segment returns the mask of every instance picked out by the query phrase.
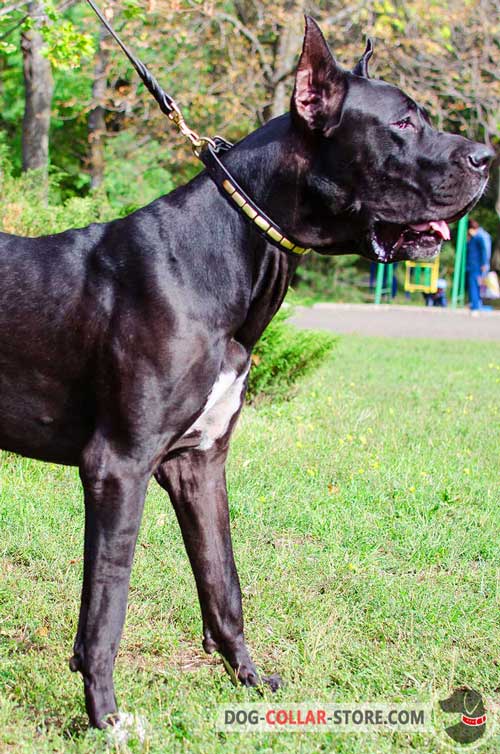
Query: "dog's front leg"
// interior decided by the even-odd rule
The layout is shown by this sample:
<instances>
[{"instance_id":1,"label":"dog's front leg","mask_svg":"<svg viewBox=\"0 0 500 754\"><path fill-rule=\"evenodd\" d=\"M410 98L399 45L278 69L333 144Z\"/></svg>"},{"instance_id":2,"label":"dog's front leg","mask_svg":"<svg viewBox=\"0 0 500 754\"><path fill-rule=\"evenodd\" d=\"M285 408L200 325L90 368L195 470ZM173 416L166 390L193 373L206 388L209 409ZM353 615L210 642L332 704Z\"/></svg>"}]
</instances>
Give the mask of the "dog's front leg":
<instances>
[{"instance_id":1,"label":"dog's front leg","mask_svg":"<svg viewBox=\"0 0 500 754\"><path fill-rule=\"evenodd\" d=\"M202 614L204 639L203 646L207 653L218 651L239 681L248 686L255 686L261 683L255 666L250 657L244 640L241 592L232 549L225 475L225 461L227 449L214 447L208 451L190 450L173 457L161 464L154 476L168 492L177 516L196 582ZM278 676L261 679L274 689L280 684Z\"/></svg>"},{"instance_id":2,"label":"dog's front leg","mask_svg":"<svg viewBox=\"0 0 500 754\"><path fill-rule=\"evenodd\" d=\"M121 636L125 617L130 573L149 475L137 462L130 458L120 457L103 439L96 438L86 450L80 469L85 497L85 525L84 576L78 629L70 668L83 674L86 705L91 725L101 728L112 721L117 709L113 683L113 667Z\"/></svg>"}]
</instances>

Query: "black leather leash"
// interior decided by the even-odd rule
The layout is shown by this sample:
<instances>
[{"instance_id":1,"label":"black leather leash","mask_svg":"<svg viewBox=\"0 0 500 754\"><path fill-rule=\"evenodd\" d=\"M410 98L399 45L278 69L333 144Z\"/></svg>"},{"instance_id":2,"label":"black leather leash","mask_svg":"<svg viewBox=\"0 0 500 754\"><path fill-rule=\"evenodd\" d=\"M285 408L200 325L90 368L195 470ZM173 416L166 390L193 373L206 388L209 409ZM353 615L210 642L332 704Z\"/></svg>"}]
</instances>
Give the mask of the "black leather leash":
<instances>
[{"instance_id":1,"label":"black leather leash","mask_svg":"<svg viewBox=\"0 0 500 754\"><path fill-rule=\"evenodd\" d=\"M214 183L227 201L265 237L266 241L278 248L290 253L302 255L308 253L312 249L302 247L267 216L249 196L222 162L219 156L231 149L232 143L219 136L212 138L200 135L188 127L180 108L174 99L166 93L145 65L127 48L93 0L86 0L105 27L121 48L130 61L148 90L157 102L161 110L174 124L182 135L190 142L195 155L202 161Z\"/></svg>"}]
</instances>

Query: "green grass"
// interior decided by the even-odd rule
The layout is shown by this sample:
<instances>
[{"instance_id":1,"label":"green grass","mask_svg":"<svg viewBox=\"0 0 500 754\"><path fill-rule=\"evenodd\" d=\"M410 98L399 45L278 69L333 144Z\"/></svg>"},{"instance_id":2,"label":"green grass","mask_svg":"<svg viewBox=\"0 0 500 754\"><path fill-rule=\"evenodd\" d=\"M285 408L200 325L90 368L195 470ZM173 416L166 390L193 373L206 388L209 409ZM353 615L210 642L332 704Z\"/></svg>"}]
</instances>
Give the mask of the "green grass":
<instances>
[{"instance_id":1,"label":"green grass","mask_svg":"<svg viewBox=\"0 0 500 754\"><path fill-rule=\"evenodd\" d=\"M492 705L500 702L499 438L500 344L449 343L344 337L323 367L303 382L293 402L245 409L233 443L228 472L234 545L243 590L248 642L263 672L279 671L288 685L277 694L276 702L424 701L464 682L478 688ZM83 513L76 471L0 454L1 577L0 582L0 752L39 754L105 751L104 735L86 731L81 680L66 669L76 625L80 583ZM144 712L152 726L145 748L132 743L130 750L163 753L338 752L342 754L377 754L450 751L434 734L339 734L221 735L213 730L218 703L260 700L254 692L233 688L217 659L205 657L200 648L201 625L195 591L175 519L163 492L151 485L133 572L128 617L116 670L117 693L123 709ZM482 744L481 752L498 752L499 734Z\"/></svg>"}]
</instances>

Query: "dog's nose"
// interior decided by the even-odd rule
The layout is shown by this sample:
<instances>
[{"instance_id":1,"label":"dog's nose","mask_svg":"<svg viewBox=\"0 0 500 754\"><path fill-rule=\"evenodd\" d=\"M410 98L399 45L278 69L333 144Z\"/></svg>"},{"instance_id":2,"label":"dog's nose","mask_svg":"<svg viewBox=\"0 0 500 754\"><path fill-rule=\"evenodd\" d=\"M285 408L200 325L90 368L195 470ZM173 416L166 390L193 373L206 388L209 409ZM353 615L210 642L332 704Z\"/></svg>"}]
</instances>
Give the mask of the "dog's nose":
<instances>
[{"instance_id":1,"label":"dog's nose","mask_svg":"<svg viewBox=\"0 0 500 754\"><path fill-rule=\"evenodd\" d=\"M468 155L469 164L476 170L483 171L487 169L495 155L492 149L485 145L477 144L474 148Z\"/></svg>"}]
</instances>

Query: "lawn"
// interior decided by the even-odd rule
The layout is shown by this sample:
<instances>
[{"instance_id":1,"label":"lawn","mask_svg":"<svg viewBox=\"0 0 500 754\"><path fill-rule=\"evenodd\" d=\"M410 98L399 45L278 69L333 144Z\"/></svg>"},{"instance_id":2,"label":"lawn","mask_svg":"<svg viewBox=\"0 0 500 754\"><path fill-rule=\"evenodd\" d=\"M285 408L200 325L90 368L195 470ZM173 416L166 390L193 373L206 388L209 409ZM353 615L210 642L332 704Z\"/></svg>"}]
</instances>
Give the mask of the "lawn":
<instances>
[{"instance_id":1,"label":"lawn","mask_svg":"<svg viewBox=\"0 0 500 754\"><path fill-rule=\"evenodd\" d=\"M344 337L323 366L303 381L292 401L246 409L234 438L228 472L234 545L243 590L248 642L263 672L279 671L286 683L276 702L428 701L465 682L481 691L493 710L500 704L499 422L500 344L450 343ZM104 752L105 734L86 731L81 679L66 669L76 625L80 585L83 513L76 469L41 464L5 454L0 455L1 578L0 585L0 753ZM132 742L129 750L162 753L337 752L341 754L379 754L450 751L441 733L317 734L219 734L214 731L217 704L260 700L255 691L233 688L219 661L201 652L199 612L193 582L174 515L162 490L151 484L134 567L127 622L116 669L116 688L123 708L142 712L151 724L144 747ZM495 733L479 749L489 754L499 750L500 737Z\"/></svg>"}]
</instances>

